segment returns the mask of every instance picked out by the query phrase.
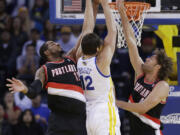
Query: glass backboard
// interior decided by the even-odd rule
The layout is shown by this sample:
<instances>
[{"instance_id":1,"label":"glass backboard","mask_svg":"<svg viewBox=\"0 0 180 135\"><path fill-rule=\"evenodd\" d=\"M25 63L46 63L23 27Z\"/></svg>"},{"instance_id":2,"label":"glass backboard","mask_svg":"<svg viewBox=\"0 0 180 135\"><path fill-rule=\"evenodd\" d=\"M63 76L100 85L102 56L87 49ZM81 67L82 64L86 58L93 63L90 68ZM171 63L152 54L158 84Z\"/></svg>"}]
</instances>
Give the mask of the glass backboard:
<instances>
[{"instance_id":1,"label":"glass backboard","mask_svg":"<svg viewBox=\"0 0 180 135\"><path fill-rule=\"evenodd\" d=\"M52 23L59 24L81 24L83 23L85 4L85 0L49 0L50 8L50 19ZM144 24L180 24L180 4L179 0L125 0L128 1L135 1L146 2L151 4L151 8L146 15ZM103 24L105 23L104 16L102 12L102 11L101 7L97 16L97 22L95 22L99 24ZM109 2L116 1L114 0L109 0Z\"/></svg>"}]
</instances>

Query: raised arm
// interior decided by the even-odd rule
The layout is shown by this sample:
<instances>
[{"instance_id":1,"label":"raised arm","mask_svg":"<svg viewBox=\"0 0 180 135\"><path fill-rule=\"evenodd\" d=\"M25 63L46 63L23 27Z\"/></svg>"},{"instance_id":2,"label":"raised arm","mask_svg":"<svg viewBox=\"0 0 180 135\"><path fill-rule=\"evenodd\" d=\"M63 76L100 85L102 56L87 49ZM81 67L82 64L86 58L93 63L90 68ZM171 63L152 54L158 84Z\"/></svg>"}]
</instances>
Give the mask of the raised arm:
<instances>
[{"instance_id":1,"label":"raised arm","mask_svg":"<svg viewBox=\"0 0 180 135\"><path fill-rule=\"evenodd\" d=\"M107 36L105 38L103 46L102 51L101 50L97 57L97 64L102 73L105 73L103 74L108 75L110 73L109 68L109 66L111 62L115 49L116 41L117 29L116 31L115 19L114 21L112 13L108 4L108 0L101 0L101 4L103 8L104 13L106 21L106 24L108 32Z\"/></svg>"},{"instance_id":2,"label":"raised arm","mask_svg":"<svg viewBox=\"0 0 180 135\"><path fill-rule=\"evenodd\" d=\"M39 68L36 72L35 79L28 88L24 83L23 85L23 82L14 78L10 79L8 79L6 80L10 83L5 86L9 87L9 91L14 92L12 93L17 92L21 92L25 94L30 98L35 98L37 94L39 94L41 91L44 85L45 81L45 73L43 67Z\"/></svg>"},{"instance_id":3,"label":"raised arm","mask_svg":"<svg viewBox=\"0 0 180 135\"><path fill-rule=\"evenodd\" d=\"M127 17L124 5L124 1L122 0L117 0L118 10L120 14L123 28L124 36L125 34L125 39L126 39L129 52L130 60L133 67L135 71L137 76L143 73L142 70L142 66L143 62L139 55L136 43L135 35L131 25L130 26L129 21Z\"/></svg>"},{"instance_id":4,"label":"raised arm","mask_svg":"<svg viewBox=\"0 0 180 135\"><path fill-rule=\"evenodd\" d=\"M75 47L71 50L70 51L67 55L74 59L77 63L77 61L82 54L81 47L80 48L81 41L84 35L89 34L87 33L92 33L94 29L96 14L97 16L98 5L99 5L97 1L99 0L94 0L93 4L93 6L91 1L93 0L86 0L86 4L84 16L84 20L81 34L80 35Z\"/></svg>"}]
</instances>

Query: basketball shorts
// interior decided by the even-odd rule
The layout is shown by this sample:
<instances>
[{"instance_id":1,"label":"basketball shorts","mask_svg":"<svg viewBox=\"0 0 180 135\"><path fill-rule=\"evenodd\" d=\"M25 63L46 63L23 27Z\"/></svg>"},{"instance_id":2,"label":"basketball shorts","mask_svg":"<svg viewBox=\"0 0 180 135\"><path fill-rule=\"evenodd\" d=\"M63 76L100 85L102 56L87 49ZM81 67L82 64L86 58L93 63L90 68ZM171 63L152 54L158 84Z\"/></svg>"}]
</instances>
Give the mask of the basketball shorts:
<instances>
[{"instance_id":1,"label":"basketball shorts","mask_svg":"<svg viewBox=\"0 0 180 135\"><path fill-rule=\"evenodd\" d=\"M116 107L111 105L107 103L97 103L93 105L92 104L90 105L87 104L87 110L86 108L87 118L86 122L87 134L90 135L121 135L120 132L120 122L118 110Z\"/></svg>"},{"instance_id":2,"label":"basketball shorts","mask_svg":"<svg viewBox=\"0 0 180 135\"><path fill-rule=\"evenodd\" d=\"M144 123L138 118L134 115L132 113L128 112L127 115L129 119L130 123L130 135L162 135L162 133L160 129L158 130L154 129L150 126Z\"/></svg>"},{"instance_id":3,"label":"basketball shorts","mask_svg":"<svg viewBox=\"0 0 180 135\"><path fill-rule=\"evenodd\" d=\"M86 128L86 113L85 116L82 112L82 114L75 114L59 113L51 113L48 123L48 129L46 135L87 135Z\"/></svg>"}]
</instances>

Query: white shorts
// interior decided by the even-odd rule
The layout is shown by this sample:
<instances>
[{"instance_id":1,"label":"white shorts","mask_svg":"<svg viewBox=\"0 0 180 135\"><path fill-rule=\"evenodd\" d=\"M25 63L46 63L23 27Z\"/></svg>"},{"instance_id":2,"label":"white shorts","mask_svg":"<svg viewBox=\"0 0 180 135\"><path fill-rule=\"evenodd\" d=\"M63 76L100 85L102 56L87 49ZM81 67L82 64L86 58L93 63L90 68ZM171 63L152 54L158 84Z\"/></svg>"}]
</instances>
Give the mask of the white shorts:
<instances>
[{"instance_id":1,"label":"white shorts","mask_svg":"<svg viewBox=\"0 0 180 135\"><path fill-rule=\"evenodd\" d=\"M120 130L120 122L118 110L116 107L111 105L107 103L97 103L99 104L88 106L87 104L87 118L86 122L87 134L90 135L121 135Z\"/></svg>"}]
</instances>

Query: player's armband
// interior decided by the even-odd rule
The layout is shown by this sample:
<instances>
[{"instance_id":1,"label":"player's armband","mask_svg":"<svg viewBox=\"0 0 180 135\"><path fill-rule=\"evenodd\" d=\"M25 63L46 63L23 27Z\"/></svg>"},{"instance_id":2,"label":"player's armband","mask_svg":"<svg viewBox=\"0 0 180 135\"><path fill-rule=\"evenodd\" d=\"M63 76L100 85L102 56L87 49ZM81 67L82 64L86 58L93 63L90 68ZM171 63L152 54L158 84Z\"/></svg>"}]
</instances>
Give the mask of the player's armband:
<instances>
[{"instance_id":1,"label":"player's armband","mask_svg":"<svg viewBox=\"0 0 180 135\"><path fill-rule=\"evenodd\" d=\"M28 92L25 94L30 98L34 98L41 92L42 88L42 84L40 80L34 80L28 88Z\"/></svg>"}]
</instances>

